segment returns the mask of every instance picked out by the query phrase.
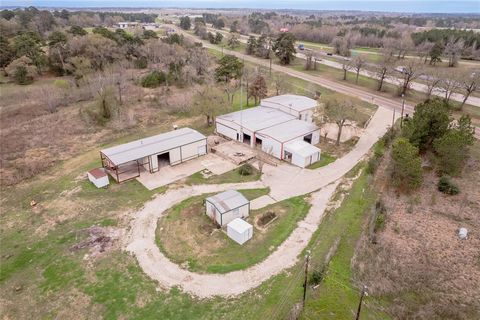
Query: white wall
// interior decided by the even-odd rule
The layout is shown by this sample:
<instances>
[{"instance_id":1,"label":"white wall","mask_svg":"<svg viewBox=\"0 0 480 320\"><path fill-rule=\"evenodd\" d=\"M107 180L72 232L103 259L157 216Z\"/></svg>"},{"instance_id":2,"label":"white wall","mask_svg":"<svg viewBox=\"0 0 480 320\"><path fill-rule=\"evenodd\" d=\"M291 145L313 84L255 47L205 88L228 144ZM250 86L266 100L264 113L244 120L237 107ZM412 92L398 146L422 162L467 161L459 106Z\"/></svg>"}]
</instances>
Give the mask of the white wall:
<instances>
[{"instance_id":1,"label":"white wall","mask_svg":"<svg viewBox=\"0 0 480 320\"><path fill-rule=\"evenodd\" d=\"M242 233L239 233L235 230L229 227L227 227L227 234L230 238L236 242L241 245L247 241L252 238L253 234L253 226L252 226L246 230Z\"/></svg>"},{"instance_id":2,"label":"white wall","mask_svg":"<svg viewBox=\"0 0 480 320\"><path fill-rule=\"evenodd\" d=\"M109 180L108 175L105 176L97 179L94 176L87 172L88 179L98 188L101 188L106 186L109 184Z\"/></svg>"},{"instance_id":3,"label":"white wall","mask_svg":"<svg viewBox=\"0 0 480 320\"><path fill-rule=\"evenodd\" d=\"M227 212L223 214L221 219L222 223L222 227L223 226L227 224L233 220L237 218L243 218L248 217L249 213L249 205L247 204L237 209L239 210L232 210Z\"/></svg>"},{"instance_id":4,"label":"white wall","mask_svg":"<svg viewBox=\"0 0 480 320\"><path fill-rule=\"evenodd\" d=\"M258 135L258 138L262 139L262 151L266 152L266 153L278 158L281 159L282 157L281 143L268 137L265 137Z\"/></svg>"},{"instance_id":5,"label":"white wall","mask_svg":"<svg viewBox=\"0 0 480 320\"><path fill-rule=\"evenodd\" d=\"M234 124L228 123L223 123L220 119L216 119L216 129L217 133L227 137L233 140L237 140L237 136L238 130Z\"/></svg>"},{"instance_id":6,"label":"white wall","mask_svg":"<svg viewBox=\"0 0 480 320\"><path fill-rule=\"evenodd\" d=\"M311 144L315 145L319 143L320 141L320 129L318 129L318 130L312 133L312 142Z\"/></svg>"}]
</instances>

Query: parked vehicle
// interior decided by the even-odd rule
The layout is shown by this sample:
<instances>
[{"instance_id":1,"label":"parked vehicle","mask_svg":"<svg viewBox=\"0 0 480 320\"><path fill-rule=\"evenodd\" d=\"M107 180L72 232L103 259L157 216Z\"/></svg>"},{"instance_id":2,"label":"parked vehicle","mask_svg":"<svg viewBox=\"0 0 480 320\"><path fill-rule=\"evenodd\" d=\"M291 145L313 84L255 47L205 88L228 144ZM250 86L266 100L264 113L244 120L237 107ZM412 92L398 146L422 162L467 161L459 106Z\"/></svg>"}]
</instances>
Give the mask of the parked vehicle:
<instances>
[{"instance_id":1,"label":"parked vehicle","mask_svg":"<svg viewBox=\"0 0 480 320\"><path fill-rule=\"evenodd\" d=\"M304 50L305 49L304 44L299 44L298 47L299 50Z\"/></svg>"}]
</instances>

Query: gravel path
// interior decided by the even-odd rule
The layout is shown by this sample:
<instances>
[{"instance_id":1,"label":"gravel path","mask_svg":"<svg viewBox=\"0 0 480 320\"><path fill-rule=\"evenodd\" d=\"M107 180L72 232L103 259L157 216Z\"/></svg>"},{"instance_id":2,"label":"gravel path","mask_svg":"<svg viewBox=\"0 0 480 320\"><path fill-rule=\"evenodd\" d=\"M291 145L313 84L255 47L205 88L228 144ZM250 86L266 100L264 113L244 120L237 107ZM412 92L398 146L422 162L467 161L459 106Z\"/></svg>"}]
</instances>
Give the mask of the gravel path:
<instances>
[{"instance_id":1,"label":"gravel path","mask_svg":"<svg viewBox=\"0 0 480 320\"><path fill-rule=\"evenodd\" d=\"M385 132L388 125L386 114L388 110L379 108L365 132L353 150L343 157L331 164L316 170L311 170L295 168L289 165L282 165L277 167L265 166L262 181L234 184L188 186L177 189L169 190L164 194L159 195L145 205L143 209L133 215L132 227L127 238L127 250L136 256L140 266L147 275L158 281L160 285L166 288L178 286L190 294L203 298L215 296L232 296L240 294L256 287L271 277L294 265L298 261L298 257L307 245L322 219L325 209L339 182L341 177L355 166L368 151L378 138ZM282 244L268 257L264 261L244 270L231 272L226 274L199 274L183 269L163 255L155 243L155 232L157 221L166 210L185 199L198 195L230 189L243 189L262 188L267 186L271 188L270 196L277 201L304 194L314 192L310 200L312 206L305 219L299 222L298 226ZM267 205L270 201L259 203L256 207Z\"/></svg>"}]
</instances>

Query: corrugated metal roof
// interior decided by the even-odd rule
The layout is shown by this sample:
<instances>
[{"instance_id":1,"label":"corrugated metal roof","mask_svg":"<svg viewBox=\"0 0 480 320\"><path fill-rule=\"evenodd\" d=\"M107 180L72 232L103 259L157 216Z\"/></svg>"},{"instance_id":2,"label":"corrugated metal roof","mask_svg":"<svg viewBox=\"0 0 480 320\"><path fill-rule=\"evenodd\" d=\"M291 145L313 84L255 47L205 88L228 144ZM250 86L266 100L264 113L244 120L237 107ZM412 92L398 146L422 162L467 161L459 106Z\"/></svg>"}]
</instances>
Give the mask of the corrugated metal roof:
<instances>
[{"instance_id":1,"label":"corrugated metal roof","mask_svg":"<svg viewBox=\"0 0 480 320\"><path fill-rule=\"evenodd\" d=\"M245 232L247 230L251 228L253 228L253 226L242 219L240 218L236 218L227 224L227 227L232 229L241 234Z\"/></svg>"},{"instance_id":2,"label":"corrugated metal roof","mask_svg":"<svg viewBox=\"0 0 480 320\"><path fill-rule=\"evenodd\" d=\"M296 119L280 124L259 131L255 134L259 137L264 136L268 136L276 140L281 142L285 142L298 137L306 135L314 131L319 129L315 124L300 120Z\"/></svg>"},{"instance_id":3,"label":"corrugated metal roof","mask_svg":"<svg viewBox=\"0 0 480 320\"><path fill-rule=\"evenodd\" d=\"M248 204L249 202L240 192L233 190L229 190L207 198L206 201L210 202L210 203L214 204L217 209L221 214Z\"/></svg>"},{"instance_id":4,"label":"corrugated metal roof","mask_svg":"<svg viewBox=\"0 0 480 320\"><path fill-rule=\"evenodd\" d=\"M284 149L289 152L297 154L304 157L308 157L317 153L321 152L322 151L318 148L302 140L296 140L285 144Z\"/></svg>"},{"instance_id":5,"label":"corrugated metal roof","mask_svg":"<svg viewBox=\"0 0 480 320\"><path fill-rule=\"evenodd\" d=\"M276 125L291 120L296 119L296 117L286 113L273 108L259 107L255 107L223 115L217 117L217 119L221 119L229 121L241 126L253 132Z\"/></svg>"},{"instance_id":6,"label":"corrugated metal roof","mask_svg":"<svg viewBox=\"0 0 480 320\"><path fill-rule=\"evenodd\" d=\"M205 139L206 137L197 131L190 128L183 128L142 139L141 139L124 144L101 150L101 153L108 157L116 166L124 163L142 158L150 155L164 152L175 148L184 145Z\"/></svg>"},{"instance_id":7,"label":"corrugated metal roof","mask_svg":"<svg viewBox=\"0 0 480 320\"><path fill-rule=\"evenodd\" d=\"M286 95L281 95L263 99L261 100L260 105L266 107L276 107L276 105L280 105L297 111L301 111L317 107L317 101L313 99L303 96L298 95L284 94Z\"/></svg>"}]
</instances>

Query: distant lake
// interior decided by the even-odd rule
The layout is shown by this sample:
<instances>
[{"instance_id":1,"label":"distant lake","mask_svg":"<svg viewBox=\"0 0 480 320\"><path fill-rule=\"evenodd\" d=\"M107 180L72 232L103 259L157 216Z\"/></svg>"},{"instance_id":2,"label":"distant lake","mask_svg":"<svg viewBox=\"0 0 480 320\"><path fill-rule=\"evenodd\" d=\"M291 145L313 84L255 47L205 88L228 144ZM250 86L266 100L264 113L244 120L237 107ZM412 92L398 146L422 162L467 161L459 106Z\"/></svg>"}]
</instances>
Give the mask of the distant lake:
<instances>
[{"instance_id":1,"label":"distant lake","mask_svg":"<svg viewBox=\"0 0 480 320\"><path fill-rule=\"evenodd\" d=\"M117 0L16 0L0 0L1 7L12 6L27 6L48 7L71 8L89 8L96 7L109 8L113 7L118 8L164 8L168 7L183 8L250 8L281 9L324 10L351 10L412 13L465 13L480 14L480 1L448 1L436 0L418 1L414 0L398 1L393 0L375 1L341 1L304 1L289 1L281 0L277 1L269 0L264 1L236 0L212 0L208 1L196 0L184 1L180 0L174 1L161 1L157 0L149 1L141 0L137 1Z\"/></svg>"}]
</instances>

